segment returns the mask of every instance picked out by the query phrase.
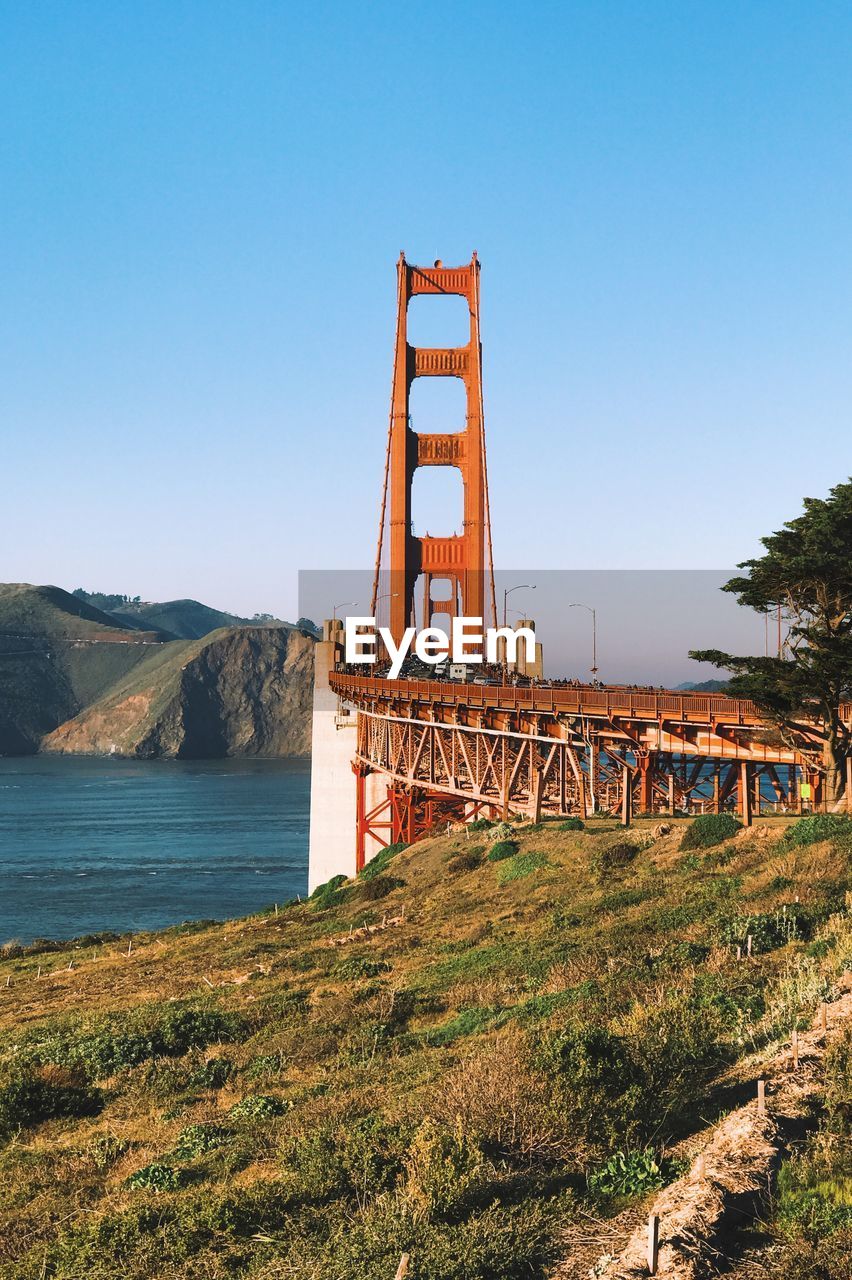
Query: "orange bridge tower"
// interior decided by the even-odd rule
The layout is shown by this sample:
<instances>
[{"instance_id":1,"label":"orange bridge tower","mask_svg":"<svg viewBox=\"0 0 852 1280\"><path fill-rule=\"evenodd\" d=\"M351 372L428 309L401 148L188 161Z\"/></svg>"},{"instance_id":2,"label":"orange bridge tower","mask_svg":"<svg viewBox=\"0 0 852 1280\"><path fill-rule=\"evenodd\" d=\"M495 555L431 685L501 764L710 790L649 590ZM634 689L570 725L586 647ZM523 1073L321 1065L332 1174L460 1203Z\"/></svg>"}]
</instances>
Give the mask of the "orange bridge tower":
<instances>
[{"instance_id":1,"label":"orange bridge tower","mask_svg":"<svg viewBox=\"0 0 852 1280\"><path fill-rule=\"evenodd\" d=\"M407 626L415 624L417 579L422 579L422 626L430 626L433 613L486 617L486 606L496 624L482 394L482 355L480 333L480 265L475 252L468 265L446 268L439 259L432 267L413 266L401 254L398 263L398 303L390 418L372 605L376 611L389 498L389 576L386 581L390 604L390 628L397 644ZM461 472L464 496L462 533L444 537L415 536L412 527L411 493L414 471L421 466L453 466ZM470 333L467 345L451 348L419 348L408 344L408 309L410 300L417 295L458 295L468 301ZM410 392L415 377L453 377L462 380L466 394L466 416L463 430L418 435L410 425ZM449 596L432 594L440 582L449 583Z\"/></svg>"}]
</instances>

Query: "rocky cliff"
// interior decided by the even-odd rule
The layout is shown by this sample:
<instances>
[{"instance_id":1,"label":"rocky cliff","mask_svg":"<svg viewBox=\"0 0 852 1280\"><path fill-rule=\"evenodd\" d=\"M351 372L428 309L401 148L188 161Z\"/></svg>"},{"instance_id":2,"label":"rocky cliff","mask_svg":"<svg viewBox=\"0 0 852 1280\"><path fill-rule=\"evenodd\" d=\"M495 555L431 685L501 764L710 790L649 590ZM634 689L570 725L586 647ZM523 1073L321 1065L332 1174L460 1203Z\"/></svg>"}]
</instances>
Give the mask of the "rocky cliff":
<instances>
[{"instance_id":1,"label":"rocky cliff","mask_svg":"<svg viewBox=\"0 0 852 1280\"><path fill-rule=\"evenodd\" d=\"M139 757L213 758L237 755L288 756L309 754L314 650L314 640L287 627L224 628L198 640L173 642L157 646L139 667L115 683L103 696L45 736L40 749L53 753L118 754Z\"/></svg>"},{"instance_id":2,"label":"rocky cliff","mask_svg":"<svg viewBox=\"0 0 852 1280\"><path fill-rule=\"evenodd\" d=\"M35 753L43 736L105 694L111 686L145 663L159 647L154 634L124 627L109 616L57 587L25 584L0 584L0 754L17 755Z\"/></svg>"}]
</instances>

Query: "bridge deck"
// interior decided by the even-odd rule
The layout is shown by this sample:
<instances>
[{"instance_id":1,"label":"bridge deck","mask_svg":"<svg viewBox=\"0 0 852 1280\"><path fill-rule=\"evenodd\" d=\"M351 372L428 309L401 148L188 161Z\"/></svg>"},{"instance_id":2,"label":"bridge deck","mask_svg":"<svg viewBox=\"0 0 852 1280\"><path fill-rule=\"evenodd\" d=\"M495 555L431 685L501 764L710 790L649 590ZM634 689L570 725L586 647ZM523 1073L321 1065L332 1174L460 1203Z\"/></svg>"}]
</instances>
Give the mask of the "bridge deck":
<instances>
[{"instance_id":1,"label":"bridge deck","mask_svg":"<svg viewBox=\"0 0 852 1280\"><path fill-rule=\"evenodd\" d=\"M335 671L330 679L331 687L343 697L378 702L400 699L405 701L554 715L571 714L610 720L614 717L657 722L664 720L697 725L766 728L766 722L753 702L720 694L683 691L638 689L627 686L605 686L546 684L523 687L508 685L480 685L472 683L379 678ZM842 707L844 721L852 722L851 703Z\"/></svg>"}]
</instances>

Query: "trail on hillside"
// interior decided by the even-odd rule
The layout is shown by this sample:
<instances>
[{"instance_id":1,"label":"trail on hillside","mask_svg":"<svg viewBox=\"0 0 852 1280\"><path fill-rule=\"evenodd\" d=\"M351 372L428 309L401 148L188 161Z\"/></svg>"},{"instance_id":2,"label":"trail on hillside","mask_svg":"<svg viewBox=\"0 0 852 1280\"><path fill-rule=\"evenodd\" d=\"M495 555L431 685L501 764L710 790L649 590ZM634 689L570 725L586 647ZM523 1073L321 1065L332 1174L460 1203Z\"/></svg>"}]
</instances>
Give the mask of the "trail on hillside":
<instances>
[{"instance_id":1,"label":"trail on hillside","mask_svg":"<svg viewBox=\"0 0 852 1280\"><path fill-rule=\"evenodd\" d=\"M686 1173L661 1191L651 1203L631 1207L612 1221L572 1229L565 1237L570 1254L554 1273L553 1280L586 1280L596 1259L591 1256L590 1245L602 1244L593 1273L602 1280L639 1280L648 1276L648 1219L652 1215L659 1217L659 1251L657 1275L672 1280L699 1280L732 1265L738 1230L752 1220L772 1187L779 1162L812 1113L812 1103L822 1091L824 1058L828 1048L852 1016L852 977L846 976L834 1001L827 1006L825 1033L817 1021L809 1031L798 1034L798 1067L793 1070L793 1052L790 1046L766 1063L761 1074L766 1083L766 1107L762 1113L757 1098L727 1115L711 1132Z\"/></svg>"}]
</instances>

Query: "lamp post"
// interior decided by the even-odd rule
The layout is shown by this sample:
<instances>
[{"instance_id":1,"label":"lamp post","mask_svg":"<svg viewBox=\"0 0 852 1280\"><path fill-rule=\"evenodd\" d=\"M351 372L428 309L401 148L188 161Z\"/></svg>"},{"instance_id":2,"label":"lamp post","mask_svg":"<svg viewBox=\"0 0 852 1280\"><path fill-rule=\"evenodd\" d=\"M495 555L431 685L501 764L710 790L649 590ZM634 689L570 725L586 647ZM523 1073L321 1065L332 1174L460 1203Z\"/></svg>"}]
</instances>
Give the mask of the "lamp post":
<instances>
[{"instance_id":1,"label":"lamp post","mask_svg":"<svg viewBox=\"0 0 852 1280\"><path fill-rule=\"evenodd\" d=\"M504 589L503 596L503 627L507 627L507 604L508 596L513 592L520 589L536 589L535 584L518 584L510 588ZM503 658L502 665L504 682L508 671L507 648L507 641L505 637L502 639L503 649Z\"/></svg>"},{"instance_id":2,"label":"lamp post","mask_svg":"<svg viewBox=\"0 0 852 1280\"><path fill-rule=\"evenodd\" d=\"M592 661L591 672L594 680L596 677L598 669L596 655L596 609L581 602L571 602L567 607L581 607L587 610L591 614L592 620Z\"/></svg>"},{"instance_id":3,"label":"lamp post","mask_svg":"<svg viewBox=\"0 0 852 1280\"><path fill-rule=\"evenodd\" d=\"M336 621L336 613L338 608L347 607L355 607L360 602L350 601L345 602L339 602L333 606L333 620Z\"/></svg>"},{"instance_id":4,"label":"lamp post","mask_svg":"<svg viewBox=\"0 0 852 1280\"><path fill-rule=\"evenodd\" d=\"M512 588L504 589L503 595L504 599L503 618L503 626L507 626L507 600L509 595L513 592L519 589L536 589L535 584L518 584Z\"/></svg>"}]
</instances>

